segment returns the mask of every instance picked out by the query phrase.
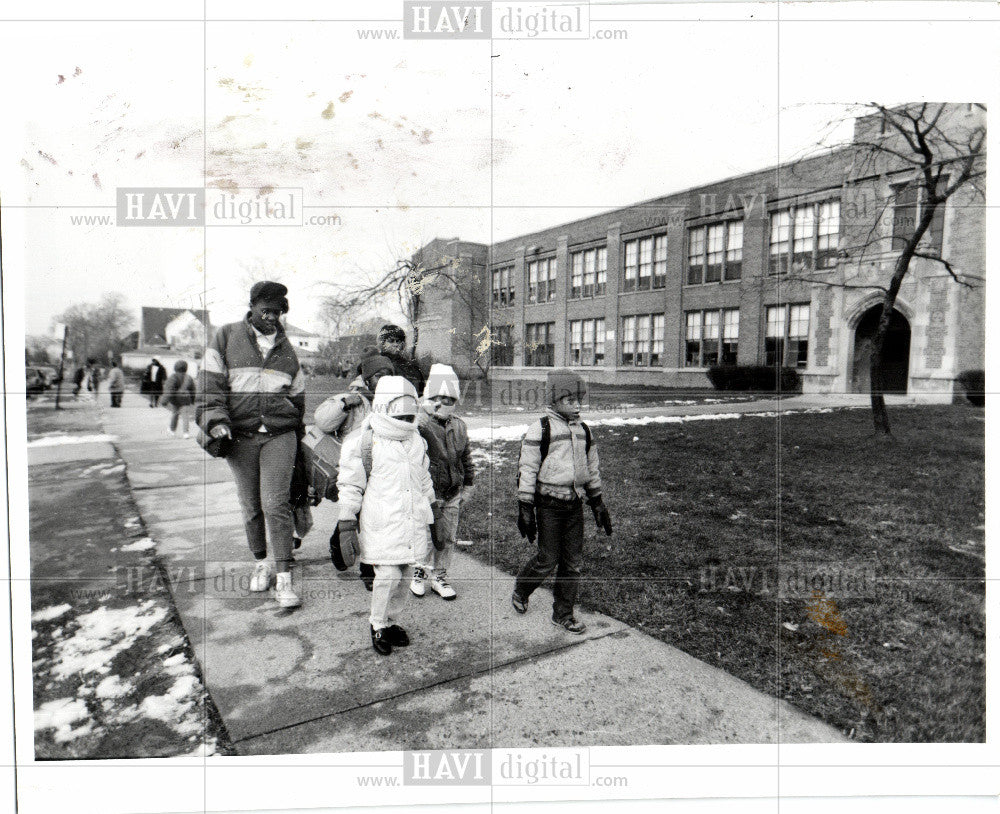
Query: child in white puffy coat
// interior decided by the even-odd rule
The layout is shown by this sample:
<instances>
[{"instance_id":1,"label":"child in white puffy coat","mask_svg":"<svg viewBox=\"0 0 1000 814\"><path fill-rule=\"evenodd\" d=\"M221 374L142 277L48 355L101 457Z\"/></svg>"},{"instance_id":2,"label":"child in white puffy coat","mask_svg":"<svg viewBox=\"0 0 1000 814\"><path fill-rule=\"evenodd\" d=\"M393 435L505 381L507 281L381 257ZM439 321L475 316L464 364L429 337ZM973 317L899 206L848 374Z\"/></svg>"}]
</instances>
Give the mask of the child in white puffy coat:
<instances>
[{"instance_id":1,"label":"child in white puffy coat","mask_svg":"<svg viewBox=\"0 0 1000 814\"><path fill-rule=\"evenodd\" d=\"M425 442L419 434L415 420L418 408L417 394L411 383L399 376L386 376L379 381L373 399L372 410L359 429L347 438L342 448L338 476L340 517L338 527L342 546L355 544L361 559L375 568L371 605L370 627L373 647L380 655L388 655L394 646L405 646L410 643L407 633L394 621L405 595L404 580L408 578L410 565L427 560L437 506L430 474ZM370 475L365 460L366 448L370 449Z\"/></svg>"}]
</instances>

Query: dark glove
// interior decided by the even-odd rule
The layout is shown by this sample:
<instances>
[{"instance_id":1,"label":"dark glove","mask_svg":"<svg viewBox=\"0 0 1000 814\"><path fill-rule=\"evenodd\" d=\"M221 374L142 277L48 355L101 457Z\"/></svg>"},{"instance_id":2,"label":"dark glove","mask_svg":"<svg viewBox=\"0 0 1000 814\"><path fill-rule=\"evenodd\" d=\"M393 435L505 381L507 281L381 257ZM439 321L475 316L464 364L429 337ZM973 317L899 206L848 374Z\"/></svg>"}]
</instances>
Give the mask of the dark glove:
<instances>
[{"instance_id":1,"label":"dark glove","mask_svg":"<svg viewBox=\"0 0 1000 814\"><path fill-rule=\"evenodd\" d=\"M354 393L349 393L344 396L342 400L345 407L350 408L356 407L362 404L363 401L361 395Z\"/></svg>"},{"instance_id":2,"label":"dark glove","mask_svg":"<svg viewBox=\"0 0 1000 814\"><path fill-rule=\"evenodd\" d=\"M603 529L609 537L612 535L612 525L610 515L607 508L600 497L596 497L590 504L597 527Z\"/></svg>"},{"instance_id":3,"label":"dark glove","mask_svg":"<svg viewBox=\"0 0 1000 814\"><path fill-rule=\"evenodd\" d=\"M429 527L431 539L435 549L439 551L444 549L444 535L438 533L442 519L442 514L439 502L434 500L431 504L432 511L434 515L434 522Z\"/></svg>"},{"instance_id":4,"label":"dark glove","mask_svg":"<svg viewBox=\"0 0 1000 814\"><path fill-rule=\"evenodd\" d=\"M536 537L537 529L534 507L532 504L524 501L518 501L518 517L517 524L518 530L522 538L526 538L533 543Z\"/></svg>"},{"instance_id":5,"label":"dark glove","mask_svg":"<svg viewBox=\"0 0 1000 814\"><path fill-rule=\"evenodd\" d=\"M358 535L358 521L355 519L348 520L340 520L338 523L338 529L341 545L341 549L353 550L356 556L360 550Z\"/></svg>"}]
</instances>

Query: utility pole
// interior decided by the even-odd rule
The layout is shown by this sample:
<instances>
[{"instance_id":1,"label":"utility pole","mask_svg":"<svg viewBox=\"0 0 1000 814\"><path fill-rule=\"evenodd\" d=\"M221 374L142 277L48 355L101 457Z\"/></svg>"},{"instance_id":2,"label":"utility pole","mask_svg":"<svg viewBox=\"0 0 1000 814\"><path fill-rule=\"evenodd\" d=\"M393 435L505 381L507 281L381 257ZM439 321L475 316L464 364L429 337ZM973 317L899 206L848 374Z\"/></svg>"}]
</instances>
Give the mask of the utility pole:
<instances>
[{"instance_id":1,"label":"utility pole","mask_svg":"<svg viewBox=\"0 0 1000 814\"><path fill-rule=\"evenodd\" d=\"M57 380L57 386L55 402L55 410L61 409L60 404L61 389L64 376L64 366L65 356L68 334L68 324L63 324L63 336Z\"/></svg>"}]
</instances>

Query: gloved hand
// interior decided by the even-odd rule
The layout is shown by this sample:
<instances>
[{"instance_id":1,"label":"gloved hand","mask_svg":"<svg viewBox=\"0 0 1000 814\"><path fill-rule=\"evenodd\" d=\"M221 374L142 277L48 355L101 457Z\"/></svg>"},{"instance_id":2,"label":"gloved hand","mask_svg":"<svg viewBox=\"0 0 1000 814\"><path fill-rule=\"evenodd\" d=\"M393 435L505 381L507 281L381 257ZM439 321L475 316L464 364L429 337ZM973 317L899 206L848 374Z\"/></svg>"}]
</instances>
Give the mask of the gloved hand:
<instances>
[{"instance_id":1,"label":"gloved hand","mask_svg":"<svg viewBox=\"0 0 1000 814\"><path fill-rule=\"evenodd\" d=\"M342 548L346 548L354 551L356 556L360 551L358 536L358 521L355 519L347 519L338 521L338 530Z\"/></svg>"},{"instance_id":2,"label":"gloved hand","mask_svg":"<svg viewBox=\"0 0 1000 814\"><path fill-rule=\"evenodd\" d=\"M232 437L230 429L228 425L223 423L219 423L212 427L209 435L213 438Z\"/></svg>"},{"instance_id":3,"label":"gloved hand","mask_svg":"<svg viewBox=\"0 0 1000 814\"><path fill-rule=\"evenodd\" d=\"M445 542L443 534L439 534L438 531L442 522L442 514L439 502L435 500L431 504L432 511L434 515L434 522L429 527L431 539L435 549L439 551L443 550Z\"/></svg>"},{"instance_id":4,"label":"gloved hand","mask_svg":"<svg viewBox=\"0 0 1000 814\"><path fill-rule=\"evenodd\" d=\"M597 497L590 502L591 507L597 527L603 529L609 537L612 535L612 525L610 515L606 506L604 505L601 497Z\"/></svg>"},{"instance_id":5,"label":"gloved hand","mask_svg":"<svg viewBox=\"0 0 1000 814\"><path fill-rule=\"evenodd\" d=\"M517 524L518 530L522 538L526 538L533 543L536 537L537 529L534 507L532 504L524 501L518 501L518 517Z\"/></svg>"}]
</instances>

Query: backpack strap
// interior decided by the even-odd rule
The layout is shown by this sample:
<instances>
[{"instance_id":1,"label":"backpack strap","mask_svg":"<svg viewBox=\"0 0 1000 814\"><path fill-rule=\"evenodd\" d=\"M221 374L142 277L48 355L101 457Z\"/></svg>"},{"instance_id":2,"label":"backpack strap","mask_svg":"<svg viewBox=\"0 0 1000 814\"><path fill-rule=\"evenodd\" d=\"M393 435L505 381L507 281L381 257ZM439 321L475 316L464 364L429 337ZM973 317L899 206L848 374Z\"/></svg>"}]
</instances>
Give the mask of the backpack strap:
<instances>
[{"instance_id":1,"label":"backpack strap","mask_svg":"<svg viewBox=\"0 0 1000 814\"><path fill-rule=\"evenodd\" d=\"M370 478L373 464L373 433L372 428L368 427L363 430L361 440L360 449L362 461L366 476L366 478Z\"/></svg>"},{"instance_id":2,"label":"backpack strap","mask_svg":"<svg viewBox=\"0 0 1000 814\"><path fill-rule=\"evenodd\" d=\"M581 421L580 422L585 434L585 452L589 457L589 452L591 448L592 442L592 436L591 431L587 424Z\"/></svg>"},{"instance_id":3,"label":"backpack strap","mask_svg":"<svg viewBox=\"0 0 1000 814\"><path fill-rule=\"evenodd\" d=\"M543 415L540 420L541 424L540 457L540 462L544 462L548 454L551 440L551 423L548 415Z\"/></svg>"}]
</instances>

